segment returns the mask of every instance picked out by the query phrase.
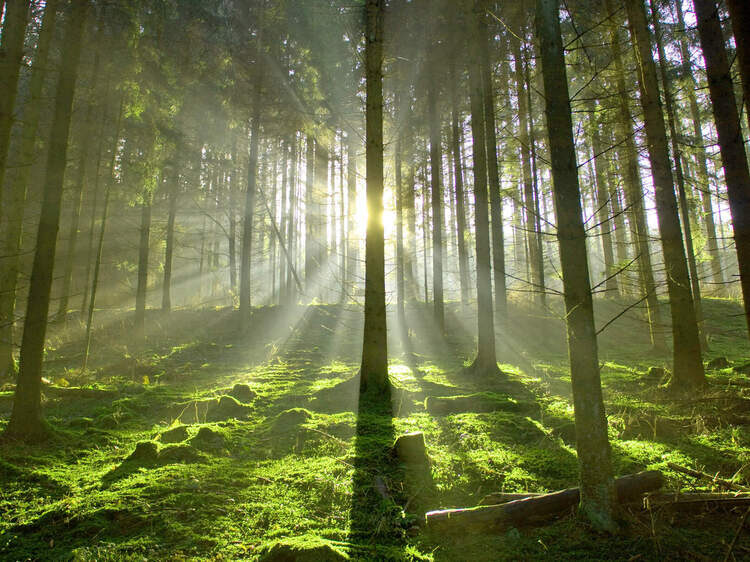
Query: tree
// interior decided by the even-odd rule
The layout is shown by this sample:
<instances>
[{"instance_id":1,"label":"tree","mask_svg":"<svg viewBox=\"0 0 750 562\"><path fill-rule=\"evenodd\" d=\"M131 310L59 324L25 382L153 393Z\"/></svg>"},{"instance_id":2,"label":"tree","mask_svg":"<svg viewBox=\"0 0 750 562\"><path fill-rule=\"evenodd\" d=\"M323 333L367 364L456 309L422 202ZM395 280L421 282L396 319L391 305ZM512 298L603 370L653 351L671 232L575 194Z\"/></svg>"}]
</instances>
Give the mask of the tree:
<instances>
[{"instance_id":1,"label":"tree","mask_svg":"<svg viewBox=\"0 0 750 562\"><path fill-rule=\"evenodd\" d=\"M364 328L361 369L361 388L381 390L388 387L386 304L385 299L385 267L383 215L383 103L382 80L383 45L383 0L367 0L365 7L366 26L365 32L366 106L366 192L368 211L366 240Z\"/></svg>"},{"instance_id":2,"label":"tree","mask_svg":"<svg viewBox=\"0 0 750 562\"><path fill-rule=\"evenodd\" d=\"M541 58L554 194L557 212L557 232L562 270L569 356L575 414L576 440L580 471L580 508L596 526L603 529L613 529L612 511L615 499L610 449L601 387L595 326L583 221L566 70L560 29L558 0L537 0L536 28Z\"/></svg>"},{"instance_id":3,"label":"tree","mask_svg":"<svg viewBox=\"0 0 750 562\"><path fill-rule=\"evenodd\" d=\"M709 90L718 137L732 220L746 320L750 331L750 178L738 112L735 100L732 80L716 3L712 0L694 0L699 36L707 73Z\"/></svg>"},{"instance_id":4,"label":"tree","mask_svg":"<svg viewBox=\"0 0 750 562\"><path fill-rule=\"evenodd\" d=\"M4 223L3 258L0 262L0 339L0 377L15 372L13 353L13 336L17 283L19 272L19 260L26 196L35 148L35 143L42 106L42 89L45 79L50 47L54 33L58 5L57 0L47 0L32 65L31 76L29 82L29 97L24 108L24 117L20 146L18 150L18 160L20 164L12 174L6 172L5 180L9 197L3 208L5 216L0 218ZM0 174L0 192L4 188L3 177Z\"/></svg>"},{"instance_id":5,"label":"tree","mask_svg":"<svg viewBox=\"0 0 750 562\"><path fill-rule=\"evenodd\" d=\"M27 441L43 439L47 432L41 414L41 387L43 354L49 308L57 235L59 229L63 181L65 172L72 107L84 27L88 8L88 0L73 0L65 30L62 64L57 82L54 113L50 139L50 146L46 166L42 207L37 236L20 357L20 367L11 417L5 435Z\"/></svg>"},{"instance_id":6,"label":"tree","mask_svg":"<svg viewBox=\"0 0 750 562\"><path fill-rule=\"evenodd\" d=\"M20 70L22 62L24 41L30 3L29 0L10 0L6 9L0 42L0 210L2 207L3 185L10 142L11 130L13 123L13 115Z\"/></svg>"},{"instance_id":7,"label":"tree","mask_svg":"<svg viewBox=\"0 0 750 562\"><path fill-rule=\"evenodd\" d=\"M735 41L738 63L738 67L742 83L746 117L750 126L750 32L747 25L750 21L750 3L745 0L728 0L726 2L729 12Z\"/></svg>"},{"instance_id":8,"label":"tree","mask_svg":"<svg viewBox=\"0 0 750 562\"><path fill-rule=\"evenodd\" d=\"M480 41L484 39L481 29L484 13L482 0L471 0L468 16L469 40L470 44L468 57L470 90L471 124L473 144L475 219L477 282L478 336L477 354L470 369L477 374L490 375L499 373L496 356L491 280L489 218L487 180L484 103L481 66L482 62Z\"/></svg>"},{"instance_id":9,"label":"tree","mask_svg":"<svg viewBox=\"0 0 750 562\"><path fill-rule=\"evenodd\" d=\"M665 126L655 65L651 52L651 44L643 0L627 0L626 5L631 35L638 65L638 82L641 96L656 203L656 210L665 266L672 324L673 344L673 387L684 391L703 386L705 381L697 323L679 219Z\"/></svg>"}]
</instances>

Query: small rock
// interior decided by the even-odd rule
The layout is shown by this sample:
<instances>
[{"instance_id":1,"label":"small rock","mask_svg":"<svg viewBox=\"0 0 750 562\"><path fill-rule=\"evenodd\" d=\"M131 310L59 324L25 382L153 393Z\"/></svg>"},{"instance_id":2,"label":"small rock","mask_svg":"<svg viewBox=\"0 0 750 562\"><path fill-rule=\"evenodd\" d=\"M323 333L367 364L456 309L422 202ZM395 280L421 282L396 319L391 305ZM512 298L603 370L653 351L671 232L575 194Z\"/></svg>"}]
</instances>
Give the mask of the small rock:
<instances>
[{"instance_id":1,"label":"small rock","mask_svg":"<svg viewBox=\"0 0 750 562\"><path fill-rule=\"evenodd\" d=\"M708 369L715 370L722 369L726 368L730 366L730 362L728 361L726 357L717 357L708 362L707 367Z\"/></svg>"},{"instance_id":2,"label":"small rock","mask_svg":"<svg viewBox=\"0 0 750 562\"><path fill-rule=\"evenodd\" d=\"M164 432L158 437L159 441L166 444L173 443L178 443L183 441L187 439L188 435L187 426L181 425L168 430Z\"/></svg>"},{"instance_id":3,"label":"small rock","mask_svg":"<svg viewBox=\"0 0 750 562\"><path fill-rule=\"evenodd\" d=\"M255 399L256 393L246 384L239 383L234 385L234 386L228 395L234 398L238 401L242 403L248 403Z\"/></svg>"}]
</instances>

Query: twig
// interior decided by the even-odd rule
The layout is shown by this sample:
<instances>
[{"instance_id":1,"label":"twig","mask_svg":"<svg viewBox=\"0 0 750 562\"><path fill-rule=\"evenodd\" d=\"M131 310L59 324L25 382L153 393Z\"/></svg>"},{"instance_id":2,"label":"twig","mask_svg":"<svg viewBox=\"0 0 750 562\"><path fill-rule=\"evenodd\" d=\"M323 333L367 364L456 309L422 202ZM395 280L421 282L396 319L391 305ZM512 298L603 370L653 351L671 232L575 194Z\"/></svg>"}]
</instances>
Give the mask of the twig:
<instances>
[{"instance_id":1,"label":"twig","mask_svg":"<svg viewBox=\"0 0 750 562\"><path fill-rule=\"evenodd\" d=\"M745 492L750 491L750 488L748 488L703 472L698 471L669 462L667 463L668 467L678 472L695 477L700 479L709 480L717 484L726 488Z\"/></svg>"},{"instance_id":2,"label":"twig","mask_svg":"<svg viewBox=\"0 0 750 562\"><path fill-rule=\"evenodd\" d=\"M741 519L740 523L737 529L729 546L729 548L724 558L724 562L726 562L729 560L737 540L744 526L745 522L747 518L750 513L750 506L745 512Z\"/></svg>"}]
</instances>

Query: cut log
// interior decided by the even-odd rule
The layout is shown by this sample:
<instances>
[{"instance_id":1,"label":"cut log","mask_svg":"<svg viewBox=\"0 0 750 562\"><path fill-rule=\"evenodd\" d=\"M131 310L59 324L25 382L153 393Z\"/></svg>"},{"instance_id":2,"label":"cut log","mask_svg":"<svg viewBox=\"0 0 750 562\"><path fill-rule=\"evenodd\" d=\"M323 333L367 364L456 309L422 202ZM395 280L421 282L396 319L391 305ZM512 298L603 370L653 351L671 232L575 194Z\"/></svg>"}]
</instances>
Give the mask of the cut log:
<instances>
[{"instance_id":1,"label":"cut log","mask_svg":"<svg viewBox=\"0 0 750 562\"><path fill-rule=\"evenodd\" d=\"M520 499L499 505L481 506L472 508L440 510L428 512L425 516L427 526L432 529L453 530L479 532L491 529L498 530L506 527L524 524L549 517L576 506L581 498L579 488L572 488L566 490ZM646 471L620 478L615 481L616 494L619 502L627 502L647 492L657 490L663 485L664 479L659 471Z\"/></svg>"},{"instance_id":2,"label":"cut log","mask_svg":"<svg viewBox=\"0 0 750 562\"><path fill-rule=\"evenodd\" d=\"M429 466L430 462L427 453L425 445L424 436L422 432L412 432L399 436L396 440L392 448L392 454L401 462L409 466Z\"/></svg>"}]
</instances>

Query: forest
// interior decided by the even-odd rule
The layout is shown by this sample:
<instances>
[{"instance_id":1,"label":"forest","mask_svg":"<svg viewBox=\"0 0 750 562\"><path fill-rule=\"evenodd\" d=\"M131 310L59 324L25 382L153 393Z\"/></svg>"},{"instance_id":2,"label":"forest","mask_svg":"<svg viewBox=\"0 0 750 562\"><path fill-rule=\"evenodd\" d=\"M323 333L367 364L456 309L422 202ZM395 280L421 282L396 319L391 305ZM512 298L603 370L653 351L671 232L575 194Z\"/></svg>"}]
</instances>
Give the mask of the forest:
<instances>
[{"instance_id":1,"label":"forest","mask_svg":"<svg viewBox=\"0 0 750 562\"><path fill-rule=\"evenodd\" d=\"M556 560L750 560L750 1L731 0L0 0L0 560L260 560L266 562Z\"/></svg>"}]
</instances>

